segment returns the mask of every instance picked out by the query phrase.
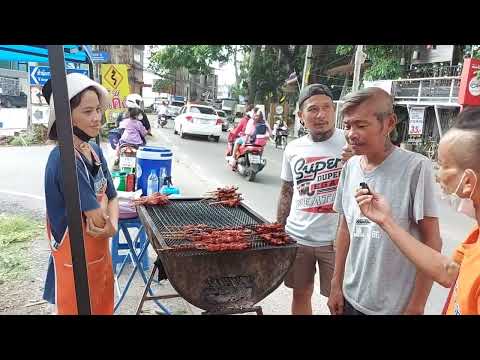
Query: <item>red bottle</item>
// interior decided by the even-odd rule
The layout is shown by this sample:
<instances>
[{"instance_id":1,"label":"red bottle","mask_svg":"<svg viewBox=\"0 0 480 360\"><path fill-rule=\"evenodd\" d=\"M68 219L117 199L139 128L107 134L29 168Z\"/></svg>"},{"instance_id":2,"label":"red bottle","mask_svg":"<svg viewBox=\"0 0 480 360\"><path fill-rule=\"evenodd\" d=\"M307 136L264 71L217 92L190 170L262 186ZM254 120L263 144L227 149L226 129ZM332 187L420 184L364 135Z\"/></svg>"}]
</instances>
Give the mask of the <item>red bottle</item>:
<instances>
[{"instance_id":1,"label":"red bottle","mask_svg":"<svg viewBox=\"0 0 480 360\"><path fill-rule=\"evenodd\" d=\"M127 175L126 184L126 190L127 192L131 192L135 191L135 174L129 174Z\"/></svg>"}]
</instances>

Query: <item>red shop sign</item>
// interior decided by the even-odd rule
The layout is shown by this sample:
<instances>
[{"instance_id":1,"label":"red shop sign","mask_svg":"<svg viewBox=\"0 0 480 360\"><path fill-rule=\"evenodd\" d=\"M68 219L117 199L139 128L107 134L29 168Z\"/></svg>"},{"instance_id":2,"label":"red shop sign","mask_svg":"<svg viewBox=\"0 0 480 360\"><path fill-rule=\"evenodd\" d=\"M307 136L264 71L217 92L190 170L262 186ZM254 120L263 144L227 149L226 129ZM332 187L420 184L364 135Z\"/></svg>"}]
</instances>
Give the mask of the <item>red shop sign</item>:
<instances>
[{"instance_id":1,"label":"red shop sign","mask_svg":"<svg viewBox=\"0 0 480 360\"><path fill-rule=\"evenodd\" d=\"M458 100L459 104L463 105L472 106L480 106L480 79L476 76L477 71L480 71L480 60L478 59L467 58L464 62L460 85L459 92Z\"/></svg>"}]
</instances>

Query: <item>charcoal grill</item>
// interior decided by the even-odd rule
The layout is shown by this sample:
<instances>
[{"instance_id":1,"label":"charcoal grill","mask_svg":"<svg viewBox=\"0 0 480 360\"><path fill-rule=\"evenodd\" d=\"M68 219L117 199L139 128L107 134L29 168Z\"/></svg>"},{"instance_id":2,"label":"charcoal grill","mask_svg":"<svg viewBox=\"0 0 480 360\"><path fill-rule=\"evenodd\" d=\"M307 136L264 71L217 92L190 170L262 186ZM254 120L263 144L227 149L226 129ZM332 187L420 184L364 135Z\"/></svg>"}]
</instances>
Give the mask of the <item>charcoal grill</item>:
<instances>
[{"instance_id":1,"label":"charcoal grill","mask_svg":"<svg viewBox=\"0 0 480 360\"><path fill-rule=\"evenodd\" d=\"M232 208L221 205L209 205L207 200L202 198L179 198L171 200L171 204L162 207L156 206L139 206L137 210L140 218L148 234L148 238L162 263L166 274L172 286L185 300L209 314L229 314L255 311L261 315L262 309L254 306L279 286L295 259L297 248L295 243L278 246L271 245L258 237L250 238L251 248L239 251L210 252L203 250L174 250L175 246L191 243L187 240L178 238L178 231L183 225L204 224L214 228L252 226L268 222L243 203L239 207ZM136 313L141 311L144 301L154 299L145 296L156 270L155 265Z\"/></svg>"}]
</instances>

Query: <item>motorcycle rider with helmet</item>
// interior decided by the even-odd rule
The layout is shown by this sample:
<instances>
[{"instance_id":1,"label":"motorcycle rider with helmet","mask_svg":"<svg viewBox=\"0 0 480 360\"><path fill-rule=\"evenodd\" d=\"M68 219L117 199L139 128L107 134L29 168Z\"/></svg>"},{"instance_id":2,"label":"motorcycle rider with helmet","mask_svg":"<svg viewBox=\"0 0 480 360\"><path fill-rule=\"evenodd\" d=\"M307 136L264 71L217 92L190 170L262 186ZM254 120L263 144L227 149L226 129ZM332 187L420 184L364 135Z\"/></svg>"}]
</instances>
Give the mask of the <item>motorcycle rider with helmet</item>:
<instances>
[{"instance_id":1,"label":"motorcycle rider with helmet","mask_svg":"<svg viewBox=\"0 0 480 360\"><path fill-rule=\"evenodd\" d=\"M151 126L147 116L143 110L143 98L138 94L132 93L134 94L129 94L126 98L127 108L129 107L128 104L132 105L134 103L138 105L139 112L137 116L137 120L140 120L147 131L147 135L148 133L151 137ZM117 118L116 123L116 127L118 128L122 120L130 116L128 111L125 113L121 113Z\"/></svg>"}]
</instances>

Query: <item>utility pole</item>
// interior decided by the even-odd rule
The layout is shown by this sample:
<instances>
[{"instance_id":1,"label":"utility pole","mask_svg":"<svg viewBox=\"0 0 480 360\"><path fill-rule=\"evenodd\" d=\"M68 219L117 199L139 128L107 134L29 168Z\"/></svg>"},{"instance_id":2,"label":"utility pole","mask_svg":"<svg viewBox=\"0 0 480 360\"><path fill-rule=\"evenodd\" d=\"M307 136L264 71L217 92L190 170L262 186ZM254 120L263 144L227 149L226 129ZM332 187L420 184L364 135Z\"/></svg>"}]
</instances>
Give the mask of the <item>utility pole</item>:
<instances>
[{"instance_id":1,"label":"utility pole","mask_svg":"<svg viewBox=\"0 0 480 360\"><path fill-rule=\"evenodd\" d=\"M308 86L308 81L309 69L311 64L312 46L313 45L307 45L306 52L305 60L302 78L302 90L307 84Z\"/></svg>"},{"instance_id":2,"label":"utility pole","mask_svg":"<svg viewBox=\"0 0 480 360\"><path fill-rule=\"evenodd\" d=\"M353 81L352 88L352 92L353 92L357 91L359 87L360 81L361 66L365 60L365 55L363 52L363 45L357 45L355 56L354 71Z\"/></svg>"},{"instance_id":3,"label":"utility pole","mask_svg":"<svg viewBox=\"0 0 480 360\"><path fill-rule=\"evenodd\" d=\"M305 59L304 67L302 77L302 85L300 91L307 85L308 85L308 79L310 71L309 71L311 63L312 47L312 45L307 45ZM299 130L301 125L300 122L300 118L298 117L299 105L297 101L295 113L294 135L295 136L297 136Z\"/></svg>"}]
</instances>

